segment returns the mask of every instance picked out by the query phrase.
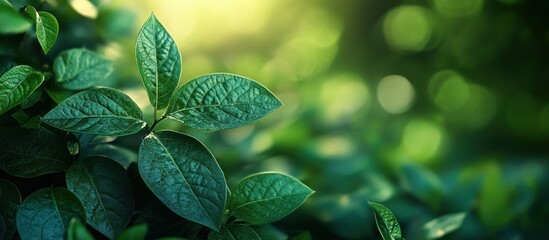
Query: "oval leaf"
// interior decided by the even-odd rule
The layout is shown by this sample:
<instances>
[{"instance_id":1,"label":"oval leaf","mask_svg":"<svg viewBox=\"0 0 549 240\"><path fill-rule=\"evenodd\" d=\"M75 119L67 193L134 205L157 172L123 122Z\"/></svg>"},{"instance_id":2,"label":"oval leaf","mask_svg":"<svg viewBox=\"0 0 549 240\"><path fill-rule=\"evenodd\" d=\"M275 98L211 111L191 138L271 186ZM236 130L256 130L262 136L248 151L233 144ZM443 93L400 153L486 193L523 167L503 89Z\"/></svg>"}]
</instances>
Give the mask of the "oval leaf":
<instances>
[{"instance_id":1,"label":"oval leaf","mask_svg":"<svg viewBox=\"0 0 549 240\"><path fill-rule=\"evenodd\" d=\"M152 14L145 23L139 33L137 38L135 51L138 68L148 95L150 102L155 109L162 109L167 106L178 84L181 70L181 58L177 47L173 39L156 17Z\"/></svg>"},{"instance_id":2,"label":"oval leaf","mask_svg":"<svg viewBox=\"0 0 549 240\"><path fill-rule=\"evenodd\" d=\"M71 158L62 139L48 130L42 128L34 129L22 129L10 127L4 127L0 129L0 157L0 169L11 175L24 178L34 177L49 173L60 172L67 170L72 163Z\"/></svg>"},{"instance_id":3,"label":"oval leaf","mask_svg":"<svg viewBox=\"0 0 549 240\"><path fill-rule=\"evenodd\" d=\"M224 208L227 190L224 175L214 157L202 143L187 135L169 131L162 131L148 135L143 141L140 147L138 157L138 164L139 172L144 181L152 191L166 206L179 215L189 220L199 223L215 230L219 229Z\"/></svg>"},{"instance_id":4,"label":"oval leaf","mask_svg":"<svg viewBox=\"0 0 549 240\"><path fill-rule=\"evenodd\" d=\"M141 240L145 239L148 229L147 225L145 224L138 224L140 225L135 225L127 229L122 233L118 239L119 240Z\"/></svg>"},{"instance_id":5,"label":"oval leaf","mask_svg":"<svg viewBox=\"0 0 549 240\"><path fill-rule=\"evenodd\" d=\"M4 234L4 238L0 238L1 239L11 239L14 237L16 230L16 214L18 209L21 202L21 196L19 191L16 186L12 183L4 179L0 179L0 214L4 219L6 229Z\"/></svg>"},{"instance_id":6,"label":"oval leaf","mask_svg":"<svg viewBox=\"0 0 549 240\"><path fill-rule=\"evenodd\" d=\"M20 65L9 70L0 77L0 114L1 114L19 104L29 97L35 89L36 89L41 85L44 80L44 76L29 66L24 65Z\"/></svg>"},{"instance_id":7,"label":"oval leaf","mask_svg":"<svg viewBox=\"0 0 549 240\"><path fill-rule=\"evenodd\" d=\"M54 61L53 69L55 76L55 81L63 87L63 88L71 90L82 90L93 86L107 79L113 71L112 61L108 60L96 53L86 49L71 49L61 53Z\"/></svg>"},{"instance_id":8,"label":"oval leaf","mask_svg":"<svg viewBox=\"0 0 549 240\"><path fill-rule=\"evenodd\" d=\"M171 101L166 114L167 117L181 122L192 128L200 130L212 131L238 127L252 123L267 115L282 105L282 104L269 90L260 84L250 79L244 77L231 74L209 74L194 79L187 83L177 90Z\"/></svg>"},{"instance_id":9,"label":"oval leaf","mask_svg":"<svg viewBox=\"0 0 549 240\"><path fill-rule=\"evenodd\" d=\"M69 226L67 233L67 239L70 240L92 240L94 239L90 232L87 230L86 226L79 221L77 219L73 218L70 223Z\"/></svg>"},{"instance_id":10,"label":"oval leaf","mask_svg":"<svg viewBox=\"0 0 549 240\"><path fill-rule=\"evenodd\" d=\"M106 236L110 239L115 239L124 229L129 222L132 216L134 208L134 201L130 182L125 170L121 165L107 158L101 157L91 157L75 162L66 175L67 188L76 195L85 206L88 224Z\"/></svg>"},{"instance_id":11,"label":"oval leaf","mask_svg":"<svg viewBox=\"0 0 549 240\"><path fill-rule=\"evenodd\" d=\"M24 32L31 28L32 26L31 22L25 17L20 14L14 9L11 7L6 5L0 4L0 34L8 34L19 33Z\"/></svg>"},{"instance_id":12,"label":"oval leaf","mask_svg":"<svg viewBox=\"0 0 549 240\"><path fill-rule=\"evenodd\" d=\"M466 217L466 213L452 213L454 214L449 214L438 217L424 224L422 228L423 235L425 239L436 239L440 238L453 231L454 231L460 227Z\"/></svg>"},{"instance_id":13,"label":"oval leaf","mask_svg":"<svg viewBox=\"0 0 549 240\"><path fill-rule=\"evenodd\" d=\"M36 27L36 35L39 42L45 54L47 54L54 44L56 40L58 34L59 28L57 19L51 14L47 12L42 11L38 12L36 10L33 6L29 5L25 9L29 16L35 21Z\"/></svg>"},{"instance_id":14,"label":"oval leaf","mask_svg":"<svg viewBox=\"0 0 549 240\"><path fill-rule=\"evenodd\" d=\"M54 188L47 188L41 189L31 194L23 201L17 214L17 228L22 240L33 239L64 239L66 230L69 226L71 219L75 218L82 222L85 222L86 214L82 204L75 195L65 188L58 187Z\"/></svg>"},{"instance_id":15,"label":"oval leaf","mask_svg":"<svg viewBox=\"0 0 549 240\"><path fill-rule=\"evenodd\" d=\"M45 115L42 119L42 121L54 127L68 131L100 135L117 136L127 135L135 133L142 129L147 124L142 120L143 116L141 111L137 105L125 94L117 90L105 88L87 90L74 95L64 101Z\"/></svg>"},{"instance_id":16,"label":"oval leaf","mask_svg":"<svg viewBox=\"0 0 549 240\"><path fill-rule=\"evenodd\" d=\"M279 173L261 173L246 178L237 185L230 198L229 203L229 210L231 214L237 218L253 224L263 224L275 221L289 214L299 207L305 200L309 196L315 192L296 179L287 175Z\"/></svg>"},{"instance_id":17,"label":"oval leaf","mask_svg":"<svg viewBox=\"0 0 549 240\"><path fill-rule=\"evenodd\" d=\"M390 210L384 206L380 204L372 202L368 202L369 206L372 208L378 229L381 234L383 239L386 240L401 239L401 232L399 224L396 218Z\"/></svg>"}]
</instances>

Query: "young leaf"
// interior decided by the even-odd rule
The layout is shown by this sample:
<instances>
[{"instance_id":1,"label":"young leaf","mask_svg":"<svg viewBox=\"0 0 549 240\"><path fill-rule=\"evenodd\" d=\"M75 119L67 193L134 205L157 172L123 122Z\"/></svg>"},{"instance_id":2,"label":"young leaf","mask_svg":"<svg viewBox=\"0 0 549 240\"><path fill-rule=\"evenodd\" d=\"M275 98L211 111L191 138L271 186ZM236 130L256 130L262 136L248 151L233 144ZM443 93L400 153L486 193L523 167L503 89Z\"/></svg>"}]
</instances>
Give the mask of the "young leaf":
<instances>
[{"instance_id":1,"label":"young leaf","mask_svg":"<svg viewBox=\"0 0 549 240\"><path fill-rule=\"evenodd\" d=\"M135 225L125 230L117 239L118 240L144 240L146 236L148 228L146 224L138 224L140 225Z\"/></svg>"},{"instance_id":2,"label":"young leaf","mask_svg":"<svg viewBox=\"0 0 549 240\"><path fill-rule=\"evenodd\" d=\"M6 229L4 234L4 238L0 238L1 239L12 239L16 232L16 214L20 204L21 204L21 196L19 191L17 187L12 183L4 179L0 179L0 215L4 217L4 221L6 226Z\"/></svg>"},{"instance_id":3,"label":"young leaf","mask_svg":"<svg viewBox=\"0 0 549 240\"><path fill-rule=\"evenodd\" d=\"M86 216L84 208L82 204L75 195L65 188L57 187L55 188L47 188L41 189L33 193L26 198L21 205L16 218L18 231L22 240L33 239L64 239L66 230L69 226L71 219L75 218L84 223Z\"/></svg>"},{"instance_id":4,"label":"young leaf","mask_svg":"<svg viewBox=\"0 0 549 240\"><path fill-rule=\"evenodd\" d=\"M25 32L32 27L32 23L25 17L20 14L14 9L8 5L0 4L0 34L9 34Z\"/></svg>"},{"instance_id":5,"label":"young leaf","mask_svg":"<svg viewBox=\"0 0 549 240\"><path fill-rule=\"evenodd\" d=\"M394 240L401 239L401 232L400 227L396 218L390 210L384 206L380 204L372 202L368 202L368 205L372 208L374 215L377 227L382 236L383 240Z\"/></svg>"},{"instance_id":6,"label":"young leaf","mask_svg":"<svg viewBox=\"0 0 549 240\"><path fill-rule=\"evenodd\" d=\"M132 216L134 208L134 201L130 182L125 170L122 166L110 159L98 156L91 157L75 162L66 175L67 188L76 195L85 206L88 224L106 236L110 239L115 239L125 228Z\"/></svg>"},{"instance_id":7,"label":"young leaf","mask_svg":"<svg viewBox=\"0 0 549 240\"><path fill-rule=\"evenodd\" d=\"M167 106L178 84L181 70L181 57L175 42L157 18L152 14L145 23L139 33L137 38L135 51L138 68L148 95L150 102L155 109L162 109Z\"/></svg>"},{"instance_id":8,"label":"young leaf","mask_svg":"<svg viewBox=\"0 0 549 240\"><path fill-rule=\"evenodd\" d=\"M141 111L137 105L126 95L120 91L108 88L100 88L87 90L74 95L64 101L49 112L42 118L43 122L60 129L68 131L91 134L114 136L121 136L135 133L142 129L146 124Z\"/></svg>"},{"instance_id":9,"label":"young leaf","mask_svg":"<svg viewBox=\"0 0 549 240\"><path fill-rule=\"evenodd\" d=\"M80 90L92 87L103 81L109 77L113 71L112 62L104 58L100 55L87 49L71 49L63 52L56 57L53 65L53 69L55 76L55 82L56 82L66 89L73 90Z\"/></svg>"},{"instance_id":10,"label":"young leaf","mask_svg":"<svg viewBox=\"0 0 549 240\"><path fill-rule=\"evenodd\" d=\"M215 230L219 229L224 208L227 190L224 174L213 156L204 145L190 136L170 131L160 131L148 135L141 144L138 155L138 164L139 172L143 180L156 196L169 208L177 214L187 219L201 224Z\"/></svg>"},{"instance_id":11,"label":"young leaf","mask_svg":"<svg viewBox=\"0 0 549 240\"><path fill-rule=\"evenodd\" d=\"M211 231L208 236L208 239L213 240L237 240L241 239L252 240L278 240L287 239L287 236L274 232L272 232L265 228L265 226L253 226L241 224L229 224L220 228L219 232Z\"/></svg>"},{"instance_id":12,"label":"young leaf","mask_svg":"<svg viewBox=\"0 0 549 240\"><path fill-rule=\"evenodd\" d=\"M42 11L38 12L36 10L33 6L30 5L25 8L25 10L27 13L34 21L36 25L36 35L41 46L45 54L52 48L56 40L58 34L59 28L57 20L53 15L47 12Z\"/></svg>"},{"instance_id":13,"label":"young leaf","mask_svg":"<svg viewBox=\"0 0 549 240\"><path fill-rule=\"evenodd\" d=\"M266 224L277 220L289 214L299 207L305 200L309 196L315 192L295 178L279 173L262 173L247 177L238 184L231 195L228 208L231 214L237 218L253 224Z\"/></svg>"},{"instance_id":14,"label":"young leaf","mask_svg":"<svg viewBox=\"0 0 549 240\"><path fill-rule=\"evenodd\" d=\"M422 228L422 234L425 239L436 239L440 238L453 231L459 228L463 222L466 216L466 213L452 213L454 214L449 214L438 217L424 224Z\"/></svg>"},{"instance_id":15,"label":"young leaf","mask_svg":"<svg viewBox=\"0 0 549 240\"><path fill-rule=\"evenodd\" d=\"M192 80L181 87L177 90L172 99L166 113L167 117L181 122L192 128L200 130L212 131L238 127L252 123L267 115L282 105L282 104L269 90L260 84L250 79L244 77L231 74L208 74Z\"/></svg>"},{"instance_id":16,"label":"young leaf","mask_svg":"<svg viewBox=\"0 0 549 240\"><path fill-rule=\"evenodd\" d=\"M70 223L67 232L67 239L70 240L94 240L93 235L87 230L85 225L83 224L78 220L74 218L73 218Z\"/></svg>"},{"instance_id":17,"label":"young leaf","mask_svg":"<svg viewBox=\"0 0 549 240\"><path fill-rule=\"evenodd\" d=\"M24 65L20 65L9 70L0 77L0 114L1 114L19 104L29 97L35 89L36 89L41 85L44 80L44 76L29 66Z\"/></svg>"},{"instance_id":18,"label":"young leaf","mask_svg":"<svg viewBox=\"0 0 549 240\"><path fill-rule=\"evenodd\" d=\"M0 169L11 175L24 178L36 177L44 174L64 171L68 169L72 163L71 158L66 149L65 143L58 136L43 128L35 129L24 129L9 127L2 127L0 130L0 157Z\"/></svg>"}]
</instances>

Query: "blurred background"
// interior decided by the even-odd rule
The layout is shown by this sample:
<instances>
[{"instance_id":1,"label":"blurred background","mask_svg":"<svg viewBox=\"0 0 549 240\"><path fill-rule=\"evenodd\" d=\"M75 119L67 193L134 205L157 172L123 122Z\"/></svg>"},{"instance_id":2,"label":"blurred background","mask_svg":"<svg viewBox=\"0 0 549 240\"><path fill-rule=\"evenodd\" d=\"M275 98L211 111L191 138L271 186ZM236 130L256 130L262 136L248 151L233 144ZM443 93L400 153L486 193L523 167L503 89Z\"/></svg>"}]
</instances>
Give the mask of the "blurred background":
<instances>
[{"instance_id":1,"label":"blurred background","mask_svg":"<svg viewBox=\"0 0 549 240\"><path fill-rule=\"evenodd\" d=\"M91 1L69 1L81 17L97 20L75 24L68 20L60 20L60 31L70 31L79 38L62 40L65 45L96 47L97 36L104 39L98 50L116 63L116 77L104 85L120 87L143 107L150 119L152 114L138 74L134 56L135 37L152 10L176 41L183 59L181 84L200 75L213 72L229 72L253 78L271 89L286 105L254 125L222 132L208 133L191 131L174 122L166 122L162 127L177 128L201 139L217 157L231 186L246 175L260 171L281 171L297 177L316 191L303 207L275 225L291 235L308 229L314 239L380 239L368 201L380 202L390 208L400 221L404 238L413 237L427 220L449 213L467 212L464 225L445 239L543 239L548 233L549 211L549 0L432 0L428 1L320 0L159 0L155 1L133 0Z\"/></svg>"}]
</instances>

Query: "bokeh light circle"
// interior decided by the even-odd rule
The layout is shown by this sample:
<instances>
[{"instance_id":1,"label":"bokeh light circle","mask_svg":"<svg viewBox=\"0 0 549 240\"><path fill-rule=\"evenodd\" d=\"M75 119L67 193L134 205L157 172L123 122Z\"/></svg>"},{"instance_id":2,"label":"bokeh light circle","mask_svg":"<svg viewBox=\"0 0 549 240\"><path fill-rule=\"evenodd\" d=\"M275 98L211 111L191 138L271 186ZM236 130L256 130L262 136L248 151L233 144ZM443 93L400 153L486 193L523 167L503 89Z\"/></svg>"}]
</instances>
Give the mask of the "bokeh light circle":
<instances>
[{"instance_id":1,"label":"bokeh light circle","mask_svg":"<svg viewBox=\"0 0 549 240\"><path fill-rule=\"evenodd\" d=\"M400 6L391 10L386 16L383 22L383 31L385 39L390 48L396 51L408 51L415 52L423 50L429 44L433 31L433 27L434 25L430 10L419 6Z\"/></svg>"},{"instance_id":2,"label":"bokeh light circle","mask_svg":"<svg viewBox=\"0 0 549 240\"><path fill-rule=\"evenodd\" d=\"M415 96L415 92L413 87L411 83L405 77L398 75L389 75L391 76L384 77L379 83L377 87L377 99L380 104L384 110L392 114L399 114L405 112L410 109Z\"/></svg>"}]
</instances>

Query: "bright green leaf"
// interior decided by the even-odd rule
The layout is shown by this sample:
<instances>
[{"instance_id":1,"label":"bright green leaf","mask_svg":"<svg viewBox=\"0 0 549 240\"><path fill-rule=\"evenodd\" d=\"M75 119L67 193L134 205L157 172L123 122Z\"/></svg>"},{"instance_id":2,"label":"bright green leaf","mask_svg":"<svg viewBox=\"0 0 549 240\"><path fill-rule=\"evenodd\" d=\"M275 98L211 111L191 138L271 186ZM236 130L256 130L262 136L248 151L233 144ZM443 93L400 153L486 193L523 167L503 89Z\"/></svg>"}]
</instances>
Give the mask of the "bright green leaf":
<instances>
[{"instance_id":1,"label":"bright green leaf","mask_svg":"<svg viewBox=\"0 0 549 240\"><path fill-rule=\"evenodd\" d=\"M94 52L83 48L81 49L71 49L63 52L58 56L56 58L53 65L53 69L55 76L55 81L64 88L71 90L80 90L89 88L107 79L113 71L113 66L111 61Z\"/></svg>"},{"instance_id":2,"label":"bright green leaf","mask_svg":"<svg viewBox=\"0 0 549 240\"><path fill-rule=\"evenodd\" d=\"M75 162L66 175L67 188L76 195L84 205L86 210L88 224L106 236L110 239L115 239L125 228L132 216L134 208L134 201L130 182L125 170L122 166L110 159L98 156L91 157Z\"/></svg>"},{"instance_id":3,"label":"bright green leaf","mask_svg":"<svg viewBox=\"0 0 549 240\"><path fill-rule=\"evenodd\" d=\"M4 179L0 179L0 215L3 216L6 227L4 238L0 238L1 239L12 239L16 232L16 214L20 204L21 204L21 195L17 187L12 183Z\"/></svg>"},{"instance_id":4,"label":"bright green leaf","mask_svg":"<svg viewBox=\"0 0 549 240\"><path fill-rule=\"evenodd\" d=\"M192 80L178 89L174 95L167 110L166 115L170 118L181 122L194 129L212 131L238 127L252 123L265 116L281 106L282 104L269 90L260 84L250 79L244 77L231 74L208 74Z\"/></svg>"},{"instance_id":5,"label":"bright green leaf","mask_svg":"<svg viewBox=\"0 0 549 240\"><path fill-rule=\"evenodd\" d=\"M162 131L149 134L143 141L140 147L138 155L138 164L139 172L143 180L152 191L166 206L179 215L187 219L201 224L215 230L219 229L224 208L227 190L224 174L213 156L204 145L197 140L187 135L170 131Z\"/></svg>"},{"instance_id":6,"label":"bright green leaf","mask_svg":"<svg viewBox=\"0 0 549 240\"><path fill-rule=\"evenodd\" d=\"M242 239L249 240L279 240L286 239L286 236L283 234L281 235L277 233L270 232L266 227L262 226L253 226L242 224L229 224L220 228L219 232L211 231L208 236L208 239L213 240L238 240Z\"/></svg>"},{"instance_id":7,"label":"bright green leaf","mask_svg":"<svg viewBox=\"0 0 549 240\"><path fill-rule=\"evenodd\" d=\"M394 240L402 238L401 236L401 232L399 224L396 218L390 210L384 206L380 204L372 202L367 202L373 211L377 227L382 236L383 240Z\"/></svg>"},{"instance_id":8,"label":"bright green leaf","mask_svg":"<svg viewBox=\"0 0 549 240\"><path fill-rule=\"evenodd\" d=\"M43 122L60 129L68 131L91 134L114 136L119 136L132 134L137 132L147 125L143 120L142 112L132 99L120 91L108 88L99 88L84 91L74 95L64 101L45 115L42 119Z\"/></svg>"},{"instance_id":9,"label":"bright green leaf","mask_svg":"<svg viewBox=\"0 0 549 240\"><path fill-rule=\"evenodd\" d=\"M41 85L44 80L44 76L30 67L25 65L20 65L9 70L0 77L0 114L1 114L19 104L29 97L33 92L36 89Z\"/></svg>"},{"instance_id":10,"label":"bright green leaf","mask_svg":"<svg viewBox=\"0 0 549 240\"><path fill-rule=\"evenodd\" d=\"M27 197L22 203L17 213L16 222L17 220L17 228L22 240L47 239L64 239L67 228L68 229L71 219L75 218L84 223L86 216L84 208L82 204L75 195L65 188L58 187L54 188L46 188L38 190Z\"/></svg>"},{"instance_id":11,"label":"bright green leaf","mask_svg":"<svg viewBox=\"0 0 549 240\"><path fill-rule=\"evenodd\" d=\"M29 5L25 9L29 16L35 21L36 27L36 35L41 46L45 54L52 48L56 40L59 31L59 27L57 19L51 14L47 12L42 11L38 12L36 10L33 6Z\"/></svg>"},{"instance_id":12,"label":"bright green leaf","mask_svg":"<svg viewBox=\"0 0 549 240\"><path fill-rule=\"evenodd\" d=\"M28 19L17 12L16 10L9 6L0 3L0 34L11 34L24 32L32 27L32 23Z\"/></svg>"},{"instance_id":13,"label":"bright green leaf","mask_svg":"<svg viewBox=\"0 0 549 240\"><path fill-rule=\"evenodd\" d=\"M65 142L55 134L43 128L35 129L27 129L8 127L2 127L0 130L0 163L0 169L11 175L26 178L34 177L49 173L62 172L69 168L72 163L72 161L66 149Z\"/></svg>"},{"instance_id":14,"label":"bright green leaf","mask_svg":"<svg viewBox=\"0 0 549 240\"><path fill-rule=\"evenodd\" d=\"M436 239L440 238L453 231L459 228L463 222L466 216L466 213L453 213L438 217L424 224L422 228L422 234L425 239Z\"/></svg>"},{"instance_id":15,"label":"bright green leaf","mask_svg":"<svg viewBox=\"0 0 549 240\"><path fill-rule=\"evenodd\" d=\"M70 221L69 227L67 233L67 239L70 240L92 240L94 239L90 232L89 232L84 224L83 224L78 220L74 218Z\"/></svg>"},{"instance_id":16,"label":"bright green leaf","mask_svg":"<svg viewBox=\"0 0 549 240\"><path fill-rule=\"evenodd\" d=\"M229 201L229 210L233 216L237 218L253 224L263 224L272 222L278 220L294 211L304 202L307 197L315 192L295 178L279 173L261 173L246 178L239 183L234 190Z\"/></svg>"},{"instance_id":17,"label":"bright green leaf","mask_svg":"<svg viewBox=\"0 0 549 240\"><path fill-rule=\"evenodd\" d=\"M181 70L181 58L177 47L174 41L166 30L152 13L141 29L137 38L135 51L138 68L151 103L155 109L162 109L167 106L178 84Z\"/></svg>"},{"instance_id":18,"label":"bright green leaf","mask_svg":"<svg viewBox=\"0 0 549 240\"><path fill-rule=\"evenodd\" d=\"M146 236L148 228L146 224L138 224L140 225L135 225L125 230L117 239L120 240L144 240Z\"/></svg>"}]
</instances>

